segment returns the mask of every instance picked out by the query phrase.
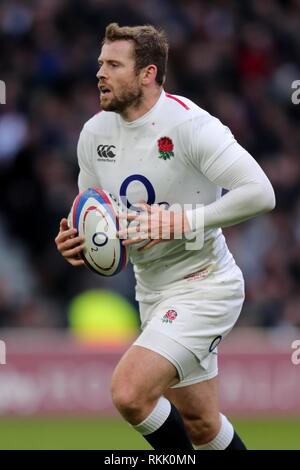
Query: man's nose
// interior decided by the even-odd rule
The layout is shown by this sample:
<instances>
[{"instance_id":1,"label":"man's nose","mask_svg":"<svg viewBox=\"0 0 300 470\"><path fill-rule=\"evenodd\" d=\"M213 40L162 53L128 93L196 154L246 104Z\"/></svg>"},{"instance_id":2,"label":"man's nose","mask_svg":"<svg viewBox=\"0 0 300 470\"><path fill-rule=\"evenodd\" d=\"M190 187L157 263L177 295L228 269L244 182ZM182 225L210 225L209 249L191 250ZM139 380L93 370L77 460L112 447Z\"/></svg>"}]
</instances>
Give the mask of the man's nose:
<instances>
[{"instance_id":1,"label":"man's nose","mask_svg":"<svg viewBox=\"0 0 300 470\"><path fill-rule=\"evenodd\" d=\"M100 66L96 74L97 79L100 80L102 78L106 78L106 76L105 71L103 66Z\"/></svg>"}]
</instances>

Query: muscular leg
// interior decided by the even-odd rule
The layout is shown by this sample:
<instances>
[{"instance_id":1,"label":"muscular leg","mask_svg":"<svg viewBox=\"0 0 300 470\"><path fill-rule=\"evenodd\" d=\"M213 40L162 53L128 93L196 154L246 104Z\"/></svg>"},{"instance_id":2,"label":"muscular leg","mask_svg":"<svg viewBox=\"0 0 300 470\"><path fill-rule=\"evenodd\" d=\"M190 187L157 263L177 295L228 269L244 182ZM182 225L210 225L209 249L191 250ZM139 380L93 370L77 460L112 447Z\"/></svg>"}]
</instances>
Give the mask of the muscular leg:
<instances>
[{"instance_id":1,"label":"muscular leg","mask_svg":"<svg viewBox=\"0 0 300 470\"><path fill-rule=\"evenodd\" d=\"M219 414L218 392L218 377L181 388L169 389L165 394L175 405L181 414L183 418L188 434L195 447L208 450L246 450L245 446L225 416Z\"/></svg>"},{"instance_id":2,"label":"muscular leg","mask_svg":"<svg viewBox=\"0 0 300 470\"><path fill-rule=\"evenodd\" d=\"M113 374L111 388L112 398L115 405L124 418L132 424L138 424L147 417L154 407L159 397L164 394L164 391L178 382L177 372L175 366L162 356L148 349L138 346L131 346L121 359L116 368Z\"/></svg>"},{"instance_id":3,"label":"muscular leg","mask_svg":"<svg viewBox=\"0 0 300 470\"><path fill-rule=\"evenodd\" d=\"M197 383L192 385L180 388L168 389L165 395L177 408L182 416L188 433L192 442L197 445L205 444L213 439L219 432L221 424L219 411L218 388L218 381L216 376L215 378Z\"/></svg>"},{"instance_id":4,"label":"muscular leg","mask_svg":"<svg viewBox=\"0 0 300 470\"><path fill-rule=\"evenodd\" d=\"M137 431L141 433L155 450L194 450L186 432L182 418L174 405L162 396L168 388L178 382L177 371L174 365L164 357L155 352L140 346L132 346L121 359L113 374L111 387L113 403L125 419L134 426Z\"/></svg>"}]
</instances>

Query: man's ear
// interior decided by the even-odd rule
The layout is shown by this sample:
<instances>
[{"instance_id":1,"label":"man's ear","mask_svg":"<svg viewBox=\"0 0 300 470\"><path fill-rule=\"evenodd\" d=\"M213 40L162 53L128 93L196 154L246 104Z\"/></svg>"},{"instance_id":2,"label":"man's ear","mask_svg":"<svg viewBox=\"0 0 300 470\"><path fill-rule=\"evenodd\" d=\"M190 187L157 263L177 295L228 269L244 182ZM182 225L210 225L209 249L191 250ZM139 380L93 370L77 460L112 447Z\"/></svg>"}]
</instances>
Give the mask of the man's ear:
<instances>
[{"instance_id":1,"label":"man's ear","mask_svg":"<svg viewBox=\"0 0 300 470\"><path fill-rule=\"evenodd\" d=\"M142 77L142 84L146 84L145 85L155 81L157 73L157 67L153 64L151 64L143 69L142 72L141 79Z\"/></svg>"}]
</instances>

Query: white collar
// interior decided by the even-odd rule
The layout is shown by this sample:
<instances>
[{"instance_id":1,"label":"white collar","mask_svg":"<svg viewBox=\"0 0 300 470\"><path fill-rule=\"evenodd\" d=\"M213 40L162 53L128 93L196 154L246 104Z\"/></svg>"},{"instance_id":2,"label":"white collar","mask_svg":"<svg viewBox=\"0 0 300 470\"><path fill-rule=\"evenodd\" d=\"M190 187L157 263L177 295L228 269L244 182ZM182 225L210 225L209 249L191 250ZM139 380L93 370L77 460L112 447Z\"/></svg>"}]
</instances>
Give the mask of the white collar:
<instances>
[{"instance_id":1,"label":"white collar","mask_svg":"<svg viewBox=\"0 0 300 470\"><path fill-rule=\"evenodd\" d=\"M158 109L165 98L165 92L163 89L162 91L159 98L149 111L135 120L130 122L125 120L119 115L118 115L121 125L128 128L132 128L139 127L145 124L150 120L152 116L157 110Z\"/></svg>"}]
</instances>

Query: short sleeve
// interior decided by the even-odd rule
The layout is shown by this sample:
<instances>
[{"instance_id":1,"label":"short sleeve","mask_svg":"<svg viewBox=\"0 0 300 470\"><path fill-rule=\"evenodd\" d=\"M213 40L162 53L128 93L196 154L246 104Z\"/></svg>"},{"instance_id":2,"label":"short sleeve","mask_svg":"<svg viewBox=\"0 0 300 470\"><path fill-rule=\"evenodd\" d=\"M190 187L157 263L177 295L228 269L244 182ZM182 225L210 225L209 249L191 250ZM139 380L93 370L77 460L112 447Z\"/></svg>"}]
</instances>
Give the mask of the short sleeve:
<instances>
[{"instance_id":1,"label":"short sleeve","mask_svg":"<svg viewBox=\"0 0 300 470\"><path fill-rule=\"evenodd\" d=\"M209 116L204 119L202 118L194 119L192 125L190 152L190 157L194 165L209 179L213 180L218 177L246 151L235 139L229 128L225 126L216 118Z\"/></svg>"}]
</instances>

